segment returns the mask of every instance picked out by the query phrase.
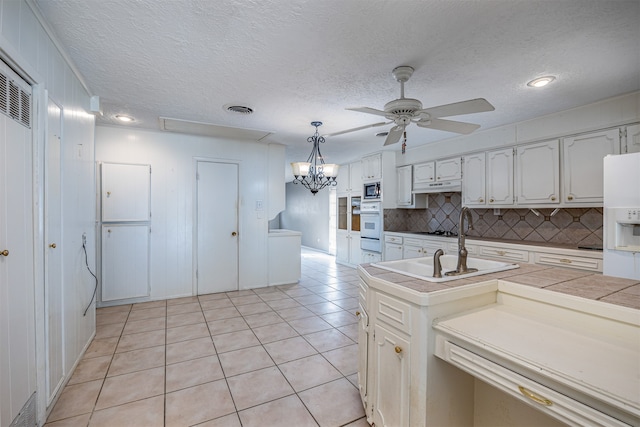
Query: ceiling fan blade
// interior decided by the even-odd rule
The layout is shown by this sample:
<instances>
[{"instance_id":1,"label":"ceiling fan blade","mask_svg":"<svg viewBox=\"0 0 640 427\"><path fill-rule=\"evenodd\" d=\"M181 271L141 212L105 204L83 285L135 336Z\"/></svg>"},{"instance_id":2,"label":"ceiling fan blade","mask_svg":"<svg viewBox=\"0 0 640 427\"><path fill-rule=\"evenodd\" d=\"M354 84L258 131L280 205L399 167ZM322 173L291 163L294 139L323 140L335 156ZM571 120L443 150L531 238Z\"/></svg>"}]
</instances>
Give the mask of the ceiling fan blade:
<instances>
[{"instance_id":1,"label":"ceiling fan blade","mask_svg":"<svg viewBox=\"0 0 640 427\"><path fill-rule=\"evenodd\" d=\"M401 126L397 125L392 128L391 129L385 141L384 146L385 146L397 143L400 139L403 134L404 131L406 126Z\"/></svg>"},{"instance_id":2,"label":"ceiling fan blade","mask_svg":"<svg viewBox=\"0 0 640 427\"><path fill-rule=\"evenodd\" d=\"M415 123L420 127L451 132L462 134L467 134L471 133L480 127L480 125L470 123L454 121L435 118L425 121L419 121Z\"/></svg>"},{"instance_id":3,"label":"ceiling fan blade","mask_svg":"<svg viewBox=\"0 0 640 427\"><path fill-rule=\"evenodd\" d=\"M384 111L368 107L354 107L352 108L346 108L346 110L348 110L360 112L364 113L377 115L386 117L389 114Z\"/></svg>"},{"instance_id":4,"label":"ceiling fan blade","mask_svg":"<svg viewBox=\"0 0 640 427\"><path fill-rule=\"evenodd\" d=\"M380 123L376 123L349 129L329 134L321 135L324 137L331 137L361 130L365 129L384 125L388 124L393 122L378 122Z\"/></svg>"},{"instance_id":5,"label":"ceiling fan blade","mask_svg":"<svg viewBox=\"0 0 640 427\"><path fill-rule=\"evenodd\" d=\"M486 99L480 98L470 100L449 104L429 108L417 111L416 113L427 113L433 118L445 117L490 111L496 110Z\"/></svg>"}]
</instances>

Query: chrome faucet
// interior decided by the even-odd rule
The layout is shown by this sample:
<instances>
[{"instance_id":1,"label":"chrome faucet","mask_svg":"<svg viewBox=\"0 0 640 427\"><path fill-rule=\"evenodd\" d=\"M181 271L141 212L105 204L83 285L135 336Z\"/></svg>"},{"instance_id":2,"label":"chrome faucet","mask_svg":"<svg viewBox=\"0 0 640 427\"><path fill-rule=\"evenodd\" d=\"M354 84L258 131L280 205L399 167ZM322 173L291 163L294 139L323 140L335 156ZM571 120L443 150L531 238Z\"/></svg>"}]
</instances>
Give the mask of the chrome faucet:
<instances>
[{"instance_id":1,"label":"chrome faucet","mask_svg":"<svg viewBox=\"0 0 640 427\"><path fill-rule=\"evenodd\" d=\"M458 258L456 272L458 274L462 274L470 272L477 271L476 269L467 269L467 257L468 253L465 244L465 237L464 220L466 215L467 221L468 229L473 230L473 222L472 218L471 213L466 206L462 208L460 213L458 229Z\"/></svg>"}]
</instances>

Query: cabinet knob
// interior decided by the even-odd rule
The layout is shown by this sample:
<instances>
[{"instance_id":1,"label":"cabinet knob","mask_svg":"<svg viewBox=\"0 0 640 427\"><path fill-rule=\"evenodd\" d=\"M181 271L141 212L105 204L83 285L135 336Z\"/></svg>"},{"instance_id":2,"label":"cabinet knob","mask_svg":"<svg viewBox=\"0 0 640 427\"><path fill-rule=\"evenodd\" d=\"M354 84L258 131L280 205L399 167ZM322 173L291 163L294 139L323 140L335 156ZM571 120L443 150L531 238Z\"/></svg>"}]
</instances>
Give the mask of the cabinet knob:
<instances>
[{"instance_id":1,"label":"cabinet knob","mask_svg":"<svg viewBox=\"0 0 640 427\"><path fill-rule=\"evenodd\" d=\"M356 311L355 314L358 318L361 314L360 311Z\"/></svg>"},{"instance_id":2,"label":"cabinet knob","mask_svg":"<svg viewBox=\"0 0 640 427\"><path fill-rule=\"evenodd\" d=\"M494 201L494 199L492 198L488 201L491 203L495 202Z\"/></svg>"},{"instance_id":3,"label":"cabinet knob","mask_svg":"<svg viewBox=\"0 0 640 427\"><path fill-rule=\"evenodd\" d=\"M53 243L49 245L49 247L55 249L57 247L56 244L57 243Z\"/></svg>"},{"instance_id":4,"label":"cabinet knob","mask_svg":"<svg viewBox=\"0 0 640 427\"><path fill-rule=\"evenodd\" d=\"M566 198L571 201L572 199L573 201L573 196L570 195Z\"/></svg>"},{"instance_id":5,"label":"cabinet knob","mask_svg":"<svg viewBox=\"0 0 640 427\"><path fill-rule=\"evenodd\" d=\"M559 259L560 262L567 264L571 264L573 262L569 259L566 259L562 258L564 259Z\"/></svg>"},{"instance_id":6,"label":"cabinet knob","mask_svg":"<svg viewBox=\"0 0 640 427\"><path fill-rule=\"evenodd\" d=\"M0 255L3 256L7 257L9 255L9 251L6 249L2 251L1 250Z\"/></svg>"},{"instance_id":7,"label":"cabinet knob","mask_svg":"<svg viewBox=\"0 0 640 427\"><path fill-rule=\"evenodd\" d=\"M555 196L551 196L551 201L555 201L556 199L556 197Z\"/></svg>"},{"instance_id":8,"label":"cabinet knob","mask_svg":"<svg viewBox=\"0 0 640 427\"><path fill-rule=\"evenodd\" d=\"M398 355L399 354L402 352L402 348L399 346L395 346L395 351Z\"/></svg>"},{"instance_id":9,"label":"cabinet knob","mask_svg":"<svg viewBox=\"0 0 640 427\"><path fill-rule=\"evenodd\" d=\"M481 203L485 202L484 201L481 197L478 201Z\"/></svg>"},{"instance_id":10,"label":"cabinet knob","mask_svg":"<svg viewBox=\"0 0 640 427\"><path fill-rule=\"evenodd\" d=\"M237 234L237 232L233 231L231 234L231 236L235 237Z\"/></svg>"}]
</instances>

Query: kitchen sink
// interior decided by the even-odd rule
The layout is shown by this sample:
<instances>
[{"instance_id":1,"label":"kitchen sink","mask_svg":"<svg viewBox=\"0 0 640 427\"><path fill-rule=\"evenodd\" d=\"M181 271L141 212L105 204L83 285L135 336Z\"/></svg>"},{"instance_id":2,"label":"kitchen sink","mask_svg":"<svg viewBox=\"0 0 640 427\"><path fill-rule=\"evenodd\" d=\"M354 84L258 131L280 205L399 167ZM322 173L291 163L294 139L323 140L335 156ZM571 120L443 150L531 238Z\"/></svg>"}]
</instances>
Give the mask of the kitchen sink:
<instances>
[{"instance_id":1,"label":"kitchen sink","mask_svg":"<svg viewBox=\"0 0 640 427\"><path fill-rule=\"evenodd\" d=\"M372 263L371 265L379 268L432 282L443 282L498 272L512 269L519 268L518 264L487 260L478 258L467 257L467 267L470 269L477 269L477 271L451 276L444 276L448 272L456 270L457 262L457 255L444 255L440 257L442 269L442 278L433 278L433 257L427 257Z\"/></svg>"}]
</instances>

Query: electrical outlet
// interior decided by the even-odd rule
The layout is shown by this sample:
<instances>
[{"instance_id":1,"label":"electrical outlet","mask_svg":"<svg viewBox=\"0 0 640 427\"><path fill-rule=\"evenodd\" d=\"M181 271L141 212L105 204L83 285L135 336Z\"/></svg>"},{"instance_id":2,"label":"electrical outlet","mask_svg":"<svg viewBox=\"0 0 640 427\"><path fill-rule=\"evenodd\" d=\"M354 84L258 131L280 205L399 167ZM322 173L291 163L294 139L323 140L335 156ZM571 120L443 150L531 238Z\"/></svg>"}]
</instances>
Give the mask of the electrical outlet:
<instances>
[{"instance_id":1,"label":"electrical outlet","mask_svg":"<svg viewBox=\"0 0 640 427\"><path fill-rule=\"evenodd\" d=\"M82 244L85 245L86 245L86 232L83 232L82 237Z\"/></svg>"}]
</instances>

